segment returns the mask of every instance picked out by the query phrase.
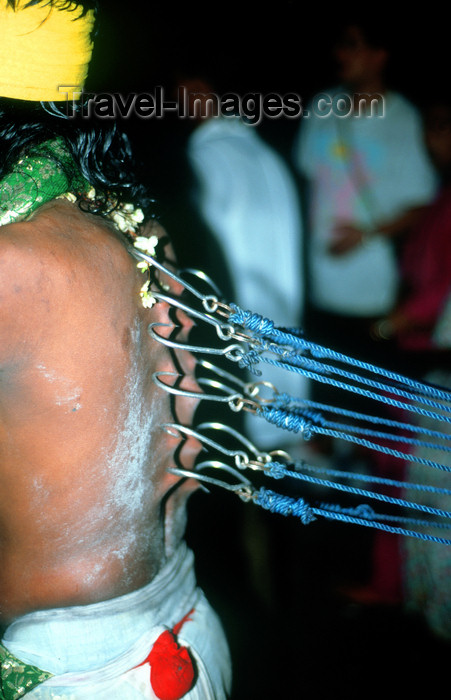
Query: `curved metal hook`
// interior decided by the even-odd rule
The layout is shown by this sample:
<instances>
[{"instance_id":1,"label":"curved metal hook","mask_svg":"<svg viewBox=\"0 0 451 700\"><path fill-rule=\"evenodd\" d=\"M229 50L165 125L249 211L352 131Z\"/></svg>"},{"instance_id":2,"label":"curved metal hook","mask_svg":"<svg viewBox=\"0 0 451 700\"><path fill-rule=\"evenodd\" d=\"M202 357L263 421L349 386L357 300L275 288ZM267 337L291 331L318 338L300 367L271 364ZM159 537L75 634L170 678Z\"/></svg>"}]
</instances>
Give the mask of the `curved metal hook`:
<instances>
[{"instance_id":1,"label":"curved metal hook","mask_svg":"<svg viewBox=\"0 0 451 700\"><path fill-rule=\"evenodd\" d=\"M180 468L169 468L167 471L172 474L185 478L193 478L201 483L206 483L223 488L236 494L245 501L251 500L254 496L255 490L251 482L241 474L232 468L218 461L213 460L209 460L198 465L195 471L188 470ZM228 472L236 478L238 482L237 484L231 484L225 481L199 473L198 469L215 468Z\"/></svg>"},{"instance_id":2,"label":"curved metal hook","mask_svg":"<svg viewBox=\"0 0 451 700\"><path fill-rule=\"evenodd\" d=\"M158 301L163 301L172 306L181 309L189 316L193 316L209 324L214 326L218 336L221 340L226 341L233 339L246 342L254 346L262 346L259 339L237 330L234 325L227 323L223 323L209 314L195 309L184 303L179 299L173 296L152 290L152 296Z\"/></svg>"},{"instance_id":3,"label":"curved metal hook","mask_svg":"<svg viewBox=\"0 0 451 700\"><path fill-rule=\"evenodd\" d=\"M223 301L219 300L223 298L221 291L207 274L201 270L189 268L181 271L181 275L185 272L192 274L205 282L210 286L214 293L215 294L205 294L202 300L202 304L205 310L210 313L217 313L227 318L229 318L232 312L230 305Z\"/></svg>"},{"instance_id":4,"label":"curved metal hook","mask_svg":"<svg viewBox=\"0 0 451 700\"><path fill-rule=\"evenodd\" d=\"M216 389L224 392L225 396L229 397L226 401L234 412L238 412L245 405L250 411L250 406L256 410L258 406L258 403L252 401L240 393L235 392L228 386L217 380L204 377L199 377L195 379L200 386L206 386L212 389Z\"/></svg>"},{"instance_id":5,"label":"curved metal hook","mask_svg":"<svg viewBox=\"0 0 451 700\"><path fill-rule=\"evenodd\" d=\"M218 298L223 296L220 290L209 276L203 271L198 269L192 268L185 268L180 271L180 275L186 274L190 274L196 277L206 283L213 291ZM210 295L205 295L204 298L207 299L214 298Z\"/></svg>"},{"instance_id":6,"label":"curved metal hook","mask_svg":"<svg viewBox=\"0 0 451 700\"><path fill-rule=\"evenodd\" d=\"M269 461L270 457L268 453L262 452L247 438L235 429L225 424L219 422L213 421L211 422L203 422L197 426L198 430L206 429L210 429L218 431L222 431L237 439L246 449L254 455L257 460L264 462Z\"/></svg>"},{"instance_id":7,"label":"curved metal hook","mask_svg":"<svg viewBox=\"0 0 451 700\"><path fill-rule=\"evenodd\" d=\"M241 389L244 394L246 392L247 382L244 381L237 377L233 374L222 369L211 363L210 361L201 358L196 360L198 365L210 371L216 375L220 377L238 385ZM239 346L241 350L241 346Z\"/></svg>"},{"instance_id":8,"label":"curved metal hook","mask_svg":"<svg viewBox=\"0 0 451 700\"><path fill-rule=\"evenodd\" d=\"M198 359L197 364L219 376L239 386L243 394L250 398L254 398L262 404L273 403L274 397L280 393L274 384L265 380L260 380L253 382L247 382L237 377L233 374L216 366L207 360L202 359ZM259 395L260 391L260 387L267 387L271 389L273 395L269 398L264 398Z\"/></svg>"},{"instance_id":9,"label":"curved metal hook","mask_svg":"<svg viewBox=\"0 0 451 700\"><path fill-rule=\"evenodd\" d=\"M143 261L156 268L175 281L194 296L201 301L202 305L206 311L212 313L216 312L228 319L232 312L231 307L217 298L222 296L219 289L207 274L202 271L192 268L188 268L179 272L178 274L170 270L151 256L133 246L129 246L129 251L134 258ZM207 283L213 290L217 294L210 294L206 295L201 293L181 276L184 273L192 274ZM230 335L223 338L225 341ZM157 294L152 292L153 296Z\"/></svg>"},{"instance_id":10,"label":"curved metal hook","mask_svg":"<svg viewBox=\"0 0 451 700\"><path fill-rule=\"evenodd\" d=\"M182 286L197 298L203 302L206 297L194 287L184 280L180 275L175 272L170 270L157 260L134 246L129 246L129 251L132 256L139 260L142 260L156 268Z\"/></svg>"},{"instance_id":11,"label":"curved metal hook","mask_svg":"<svg viewBox=\"0 0 451 700\"><path fill-rule=\"evenodd\" d=\"M265 399L259 396L259 384L269 385L269 382L243 383L243 398L248 401L256 405L272 404L273 400L272 398ZM217 388L222 388L224 391L228 391L231 395L233 391L231 388L217 380L201 377L197 379L197 380L200 385L202 383ZM240 380L235 378L235 380L238 384Z\"/></svg>"},{"instance_id":12,"label":"curved metal hook","mask_svg":"<svg viewBox=\"0 0 451 700\"><path fill-rule=\"evenodd\" d=\"M228 324L224 324L207 313L193 309L192 307L184 303L179 299L173 296L152 290L152 295L159 301L163 301L171 305L184 311L187 315L191 315L214 326L217 330L219 337L224 340L231 338L233 333L235 330L234 326Z\"/></svg>"},{"instance_id":13,"label":"curved metal hook","mask_svg":"<svg viewBox=\"0 0 451 700\"><path fill-rule=\"evenodd\" d=\"M243 401L237 401L235 398L237 391L222 383L215 379L211 379L207 377L197 377L197 383L219 389L230 395L233 399L230 407L235 411L243 410L255 410L260 406L264 404L271 404L273 401L273 397L269 398L264 398L259 396L260 386L266 386L271 387L273 394L278 392L275 386L271 383L267 381L245 382L234 375L230 373L220 369L208 361L198 361L198 364L233 383L238 384Z\"/></svg>"},{"instance_id":14,"label":"curved metal hook","mask_svg":"<svg viewBox=\"0 0 451 700\"><path fill-rule=\"evenodd\" d=\"M177 328L177 326L160 322L154 322L148 325L148 333L154 340L174 349L186 350L192 353L197 353L197 352L224 356L233 361L239 361L245 353L244 349L237 343L229 345L224 348L214 348L203 346L197 346L179 342L160 336L155 330L155 326L161 326Z\"/></svg>"},{"instance_id":15,"label":"curved metal hook","mask_svg":"<svg viewBox=\"0 0 451 700\"><path fill-rule=\"evenodd\" d=\"M248 383L228 372L219 368L208 361L204 360L197 360L197 364L212 372L216 375L227 380L239 387L239 392L235 389L215 379L211 379L207 377L198 376L197 379L198 384L221 390L230 397L229 406L235 413L243 409L248 411L255 412L261 403L269 402L269 400L265 401L257 398L258 392L257 384L269 384L265 382Z\"/></svg>"},{"instance_id":16,"label":"curved metal hook","mask_svg":"<svg viewBox=\"0 0 451 700\"><path fill-rule=\"evenodd\" d=\"M235 464L238 468L244 468L250 461L247 453L241 450L234 450L225 448L224 446L207 437L193 428L176 423L164 423L161 427L174 435L174 433L170 431L172 429L183 435L194 437L201 443L217 450L226 456L234 458Z\"/></svg>"},{"instance_id":17,"label":"curved metal hook","mask_svg":"<svg viewBox=\"0 0 451 700\"><path fill-rule=\"evenodd\" d=\"M208 394L201 392L192 392L169 385L160 380L160 376L170 376L183 378L185 376L176 372L166 371L158 371L153 373L152 377L155 384L164 390L172 394L202 400L221 401L219 402L228 403L230 408L234 411L238 411L243 408L250 411L255 411L258 406L255 402L249 400L237 393L225 396Z\"/></svg>"},{"instance_id":18,"label":"curved metal hook","mask_svg":"<svg viewBox=\"0 0 451 700\"><path fill-rule=\"evenodd\" d=\"M234 476L240 484L252 487L252 482L240 472L225 463L218 460L206 460L196 465L195 472L197 472L210 468L222 470Z\"/></svg>"},{"instance_id":19,"label":"curved metal hook","mask_svg":"<svg viewBox=\"0 0 451 700\"><path fill-rule=\"evenodd\" d=\"M248 450L254 454L256 460L249 460L244 466L254 469L263 470L276 459L278 460L282 459L289 463L294 463L289 453L284 450L272 450L268 452L261 452L251 441L236 430L228 425L217 422L203 422L196 427L200 430L207 429L222 430L234 437L244 445Z\"/></svg>"}]
</instances>

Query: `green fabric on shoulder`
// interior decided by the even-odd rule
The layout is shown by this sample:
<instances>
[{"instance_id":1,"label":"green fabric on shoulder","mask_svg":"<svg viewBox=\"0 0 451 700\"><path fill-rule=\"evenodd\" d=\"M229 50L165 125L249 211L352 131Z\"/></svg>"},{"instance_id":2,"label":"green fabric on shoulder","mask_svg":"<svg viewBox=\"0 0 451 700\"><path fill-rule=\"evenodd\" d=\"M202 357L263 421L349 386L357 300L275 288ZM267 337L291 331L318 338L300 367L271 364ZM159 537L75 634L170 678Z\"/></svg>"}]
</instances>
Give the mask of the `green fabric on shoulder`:
<instances>
[{"instance_id":1,"label":"green fabric on shoulder","mask_svg":"<svg viewBox=\"0 0 451 700\"><path fill-rule=\"evenodd\" d=\"M23 697L35 687L52 677L52 673L44 671L35 666L24 663L12 654L0 643L0 700L16 700Z\"/></svg>"},{"instance_id":2,"label":"green fabric on shoulder","mask_svg":"<svg viewBox=\"0 0 451 700\"><path fill-rule=\"evenodd\" d=\"M72 157L62 139L58 138L43 143L30 149L15 165L12 171L0 181L0 226L18 221L27 217L44 203L64 194L69 191L83 193L87 192L91 186L80 174L76 167Z\"/></svg>"}]
</instances>

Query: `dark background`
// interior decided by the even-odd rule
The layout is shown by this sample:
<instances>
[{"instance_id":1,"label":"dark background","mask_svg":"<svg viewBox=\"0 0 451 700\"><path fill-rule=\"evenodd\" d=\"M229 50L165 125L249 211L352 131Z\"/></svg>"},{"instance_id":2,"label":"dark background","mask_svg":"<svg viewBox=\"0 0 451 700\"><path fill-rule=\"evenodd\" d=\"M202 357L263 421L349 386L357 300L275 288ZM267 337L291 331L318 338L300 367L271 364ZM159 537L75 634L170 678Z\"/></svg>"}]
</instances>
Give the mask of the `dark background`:
<instances>
[{"instance_id":1,"label":"dark background","mask_svg":"<svg viewBox=\"0 0 451 700\"><path fill-rule=\"evenodd\" d=\"M253 92L286 94L293 92L300 96L304 105L311 96L335 83L331 50L344 10L318 3L310 3L308 7L294 0L280 0L265 6L252 2L232 0L222 5L200 2L193 3L149 2L145 0L131 0L127 3L116 0L100 0L100 12L93 60L87 86L96 91L153 92L156 86L163 86L169 93L174 69L195 56L197 61L221 74L224 89L240 93ZM423 5L421 15L412 11L400 11L394 16L390 6L379 3L368 13L379 23L385 15L393 46L389 76L392 84L419 104L431 89L449 91L448 26L433 5L428 15L428 7ZM131 119L128 125L142 147L150 150L157 145L170 119ZM274 144L288 152L293 135L299 124L297 119L268 119L259 127ZM345 3L347 16L353 12L353 4Z\"/></svg>"},{"instance_id":2,"label":"dark background","mask_svg":"<svg viewBox=\"0 0 451 700\"><path fill-rule=\"evenodd\" d=\"M342 585L365 583L369 577L372 533L352 526L317 522L305 527L300 522L262 512L230 495L214 492L209 495L198 493L191 500L187 540L196 552L199 581L221 617L230 641L235 675L233 699L299 699L309 692L324 697L337 691L351 698L378 692L406 694L427 687L432 694L446 685L450 646L429 634L422 621L398 606L368 606L350 602L339 595ZM296 93L305 101L335 81L330 51L341 10L286 0L264 5L252 2L202 3L120 2L109 0L101 3L98 34L87 88L99 92L153 92L156 86L170 87L175 66L195 54L204 58L206 64L219 67L230 91ZM410 8L393 18L391 8L373 3L369 12L384 13L397 41L390 77L394 86L420 105L430 90L450 90L446 19L428 14L427 4L421 5L421 18ZM144 164L145 176L158 201L169 180L175 188L184 174L172 168L170 154L177 137L175 121L131 118L125 125ZM298 120L266 120L257 128L288 159Z\"/></svg>"}]
</instances>

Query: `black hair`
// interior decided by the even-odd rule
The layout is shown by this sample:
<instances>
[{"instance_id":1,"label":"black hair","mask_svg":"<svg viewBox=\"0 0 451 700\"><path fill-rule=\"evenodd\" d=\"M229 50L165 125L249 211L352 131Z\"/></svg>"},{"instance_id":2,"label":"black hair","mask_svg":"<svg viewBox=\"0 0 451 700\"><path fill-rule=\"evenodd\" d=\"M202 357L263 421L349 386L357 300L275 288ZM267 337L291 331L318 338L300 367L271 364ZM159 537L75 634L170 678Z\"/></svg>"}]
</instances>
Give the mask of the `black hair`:
<instances>
[{"instance_id":1,"label":"black hair","mask_svg":"<svg viewBox=\"0 0 451 700\"><path fill-rule=\"evenodd\" d=\"M0 97L0 178L4 177L27 150L42 143L59 137L63 139L80 173L96 189L98 196L95 205L89 208L101 214L111 208L111 193L121 202L127 201L148 210L153 201L144 185L138 178L139 165L135 159L127 133L121 129L116 120L100 120L92 115L88 118L79 116L84 106L81 102L36 102ZM30 0L24 7L40 4L64 9L71 4L70 0ZM97 3L93 0L73 3L74 9L81 8L74 18L78 18L90 9L97 10ZM19 0L6 0L9 6L16 8ZM67 173L70 180L74 173Z\"/></svg>"},{"instance_id":2,"label":"black hair","mask_svg":"<svg viewBox=\"0 0 451 700\"><path fill-rule=\"evenodd\" d=\"M109 193L114 193L119 201L129 201L146 209L150 206L152 199L144 186L138 179L138 166L131 147L128 135L120 129L116 121L98 122L92 116L88 119L77 115L83 105L76 105L72 113L67 114L65 102L63 107L53 102L33 102L0 98L0 178L7 174L23 154L36 145L59 137L63 139L79 171L106 201Z\"/></svg>"},{"instance_id":3,"label":"black hair","mask_svg":"<svg viewBox=\"0 0 451 700\"><path fill-rule=\"evenodd\" d=\"M98 4L96 0L27 0L29 1L22 4L22 8L38 5L44 6L54 7L60 10L68 10L72 11L81 10L77 13L77 17L82 16L90 10L98 11ZM12 9L16 10L19 4L19 0L6 0L7 3Z\"/></svg>"}]
</instances>

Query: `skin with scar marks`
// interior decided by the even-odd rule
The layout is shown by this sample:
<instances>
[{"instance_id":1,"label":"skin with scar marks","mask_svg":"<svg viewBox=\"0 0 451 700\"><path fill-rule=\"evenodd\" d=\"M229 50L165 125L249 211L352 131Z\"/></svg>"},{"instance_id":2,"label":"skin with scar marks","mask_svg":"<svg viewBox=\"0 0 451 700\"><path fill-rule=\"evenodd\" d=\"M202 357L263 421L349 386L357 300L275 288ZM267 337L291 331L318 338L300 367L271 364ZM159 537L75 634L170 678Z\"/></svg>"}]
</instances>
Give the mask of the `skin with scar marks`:
<instances>
[{"instance_id":1,"label":"skin with scar marks","mask_svg":"<svg viewBox=\"0 0 451 700\"><path fill-rule=\"evenodd\" d=\"M200 391L194 380L194 359L185 351L173 351L151 338L147 330L150 323L171 324L168 304L161 302L144 309L139 293L143 280L121 234L102 218L81 212L77 206L63 200L44 204L29 220L0 228L0 618L5 624L25 613L39 609L101 601L132 591L153 579L183 534L185 502L195 482L179 486L179 478L167 472L178 452L184 466L191 469L200 446L196 439L186 439L180 452L180 437L162 430L162 424L175 420L189 426L198 400L180 396L175 401L152 381L155 371L183 371L187 388ZM180 338L186 340L191 322L179 312ZM156 223L145 226L142 235L166 236ZM180 294L176 281L167 279L172 294ZM168 244L164 250L170 260L174 256Z\"/></svg>"}]
</instances>

